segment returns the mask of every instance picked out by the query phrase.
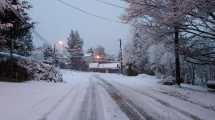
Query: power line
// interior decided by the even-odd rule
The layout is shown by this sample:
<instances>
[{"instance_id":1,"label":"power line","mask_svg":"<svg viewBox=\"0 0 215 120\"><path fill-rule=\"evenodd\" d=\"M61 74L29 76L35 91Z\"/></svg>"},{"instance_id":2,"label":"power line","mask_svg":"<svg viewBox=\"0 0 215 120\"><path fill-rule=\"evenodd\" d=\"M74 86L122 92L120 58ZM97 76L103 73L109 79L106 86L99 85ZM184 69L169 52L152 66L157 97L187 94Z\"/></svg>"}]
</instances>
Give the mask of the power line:
<instances>
[{"instance_id":1,"label":"power line","mask_svg":"<svg viewBox=\"0 0 215 120\"><path fill-rule=\"evenodd\" d=\"M46 43L49 43L47 39L46 39L38 32L34 29L32 30L35 35L42 41Z\"/></svg>"},{"instance_id":2,"label":"power line","mask_svg":"<svg viewBox=\"0 0 215 120\"><path fill-rule=\"evenodd\" d=\"M99 19L104 20L110 22L123 23L123 22L113 20L102 16L97 15L93 13L91 13L81 8L75 6L62 0L56 0L59 2L66 6L67 6L75 10L87 15L98 18Z\"/></svg>"},{"instance_id":3,"label":"power line","mask_svg":"<svg viewBox=\"0 0 215 120\"><path fill-rule=\"evenodd\" d=\"M107 5L118 8L125 9L127 8L116 4L115 4L101 0L94 0L101 3Z\"/></svg>"},{"instance_id":4,"label":"power line","mask_svg":"<svg viewBox=\"0 0 215 120\"><path fill-rule=\"evenodd\" d=\"M119 0L117 1L128 2L128 4L134 4L142 6L146 6L157 7L155 5L147 3L133 1L129 2L128 0ZM94 0L96 1L110 6L119 8L123 9L127 9L127 8L113 3L104 1L105 0Z\"/></svg>"},{"instance_id":5,"label":"power line","mask_svg":"<svg viewBox=\"0 0 215 120\"><path fill-rule=\"evenodd\" d=\"M130 4L133 4L143 6L154 7L158 7L158 6L145 2L140 2L134 1L124 0L120 0L118 1L126 2Z\"/></svg>"},{"instance_id":6,"label":"power line","mask_svg":"<svg viewBox=\"0 0 215 120\"><path fill-rule=\"evenodd\" d=\"M117 1L128 2L128 4L133 4L137 5L142 6L154 7L154 8L158 6L151 4L147 3L143 2L145 3L141 2L131 1L131 2L127 0L119 0ZM113 3L104 1L105 0L94 0L101 3L107 5L118 8L123 9L127 9L129 8L127 8ZM133 8L134 9L130 8L128 9L134 10L137 10Z\"/></svg>"}]
</instances>

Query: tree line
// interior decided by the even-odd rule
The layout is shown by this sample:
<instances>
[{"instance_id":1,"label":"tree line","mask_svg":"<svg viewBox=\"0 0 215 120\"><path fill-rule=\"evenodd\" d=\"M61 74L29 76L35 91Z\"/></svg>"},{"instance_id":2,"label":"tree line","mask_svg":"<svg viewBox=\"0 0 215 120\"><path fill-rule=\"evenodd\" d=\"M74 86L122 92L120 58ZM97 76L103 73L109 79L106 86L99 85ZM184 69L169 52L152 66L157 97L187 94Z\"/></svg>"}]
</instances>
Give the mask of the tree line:
<instances>
[{"instance_id":1,"label":"tree line","mask_svg":"<svg viewBox=\"0 0 215 120\"><path fill-rule=\"evenodd\" d=\"M215 9L215 1L213 0L142 0L125 0L128 4L128 9L127 7L126 12L122 17L122 19L133 27L133 31L132 36L130 42L126 45L125 50L124 60L128 63L130 62L135 64L141 72L146 72L152 74L156 74L163 77L171 76L175 77L176 82L179 86L182 82L197 83L201 82L203 83L215 79Z\"/></svg>"}]
</instances>

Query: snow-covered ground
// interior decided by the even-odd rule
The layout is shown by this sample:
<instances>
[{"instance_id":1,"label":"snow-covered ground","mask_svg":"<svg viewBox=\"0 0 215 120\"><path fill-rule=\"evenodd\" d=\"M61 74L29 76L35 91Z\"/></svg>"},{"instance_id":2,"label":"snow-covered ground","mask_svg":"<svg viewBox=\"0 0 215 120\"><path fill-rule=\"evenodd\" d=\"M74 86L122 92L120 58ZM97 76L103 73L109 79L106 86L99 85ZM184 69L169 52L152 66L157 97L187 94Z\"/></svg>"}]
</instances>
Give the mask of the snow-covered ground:
<instances>
[{"instance_id":1,"label":"snow-covered ground","mask_svg":"<svg viewBox=\"0 0 215 120\"><path fill-rule=\"evenodd\" d=\"M129 77L116 74L108 74L85 72L79 72L66 70L62 70L63 76L65 83L28 82L24 83L10 83L0 82L0 119L3 120L214 120L215 116L215 94L207 91L198 87L192 87L185 85L181 88L177 87L162 86L157 83L159 80L152 76L142 75L135 77Z\"/></svg>"}]
</instances>

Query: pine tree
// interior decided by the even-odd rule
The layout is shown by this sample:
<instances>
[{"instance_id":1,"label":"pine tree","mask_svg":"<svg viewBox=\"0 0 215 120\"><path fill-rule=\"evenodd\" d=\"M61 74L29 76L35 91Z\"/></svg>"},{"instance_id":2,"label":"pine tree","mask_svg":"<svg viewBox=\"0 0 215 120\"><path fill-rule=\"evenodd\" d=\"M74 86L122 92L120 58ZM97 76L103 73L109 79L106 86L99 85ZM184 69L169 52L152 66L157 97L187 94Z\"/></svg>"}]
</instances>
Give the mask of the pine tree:
<instances>
[{"instance_id":1,"label":"pine tree","mask_svg":"<svg viewBox=\"0 0 215 120\"><path fill-rule=\"evenodd\" d=\"M18 45L17 48L17 53L23 56L30 56L33 49L33 43L32 36L31 32L29 32L19 40L19 44L15 44Z\"/></svg>"},{"instance_id":2,"label":"pine tree","mask_svg":"<svg viewBox=\"0 0 215 120\"><path fill-rule=\"evenodd\" d=\"M93 56L94 50L93 52L93 48L89 48L87 52L89 54L92 56Z\"/></svg>"},{"instance_id":3,"label":"pine tree","mask_svg":"<svg viewBox=\"0 0 215 120\"><path fill-rule=\"evenodd\" d=\"M4 26L9 26L9 28L1 30L0 35L4 37L1 39L1 43L3 40L7 42L3 45L5 46L1 46L1 50L5 50L6 49L10 50L11 54L15 52L22 55L30 55L30 52L33 47L32 41L31 30L32 26L33 28L33 23L32 23L30 18L27 12L31 7L27 1L23 0L24 1L14 0L6 0L8 5L7 6L6 10L5 8L2 14L0 14L0 23Z\"/></svg>"},{"instance_id":4,"label":"pine tree","mask_svg":"<svg viewBox=\"0 0 215 120\"><path fill-rule=\"evenodd\" d=\"M45 60L51 62L53 62L54 56L54 54L53 56L54 52L53 48L49 45L45 45L43 53L44 59Z\"/></svg>"},{"instance_id":5,"label":"pine tree","mask_svg":"<svg viewBox=\"0 0 215 120\"><path fill-rule=\"evenodd\" d=\"M80 36L78 32L79 31L74 31L72 30L68 38L68 51L70 55L71 65L72 69L80 70L85 69L83 68L87 65L85 65L85 61L83 59L84 54L83 53L83 41Z\"/></svg>"}]
</instances>

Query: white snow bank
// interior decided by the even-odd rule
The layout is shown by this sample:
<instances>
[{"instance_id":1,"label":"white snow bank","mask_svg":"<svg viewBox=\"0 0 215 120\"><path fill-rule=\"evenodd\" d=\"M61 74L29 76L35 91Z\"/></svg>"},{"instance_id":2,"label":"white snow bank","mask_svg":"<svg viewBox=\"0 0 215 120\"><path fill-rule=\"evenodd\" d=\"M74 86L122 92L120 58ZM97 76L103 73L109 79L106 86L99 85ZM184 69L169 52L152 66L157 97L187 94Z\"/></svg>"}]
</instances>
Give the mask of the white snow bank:
<instances>
[{"instance_id":1,"label":"white snow bank","mask_svg":"<svg viewBox=\"0 0 215 120\"><path fill-rule=\"evenodd\" d=\"M0 110L1 120L39 120L39 118L43 116L55 106L65 94L73 86L60 83L54 83L56 84L44 82L38 82L16 83L8 83L4 82L4 83L0 82Z\"/></svg>"},{"instance_id":2,"label":"white snow bank","mask_svg":"<svg viewBox=\"0 0 215 120\"><path fill-rule=\"evenodd\" d=\"M131 85L135 87L139 87L138 88L143 86L147 87L145 86L151 87L149 86L154 86L158 85L158 81L159 83L160 79L158 79L154 76L152 76L144 74L140 74L137 76L126 76L118 74L111 74L105 73L107 74L100 73L96 73L100 76L103 77L108 80L114 80L121 83L128 85Z\"/></svg>"},{"instance_id":3,"label":"white snow bank","mask_svg":"<svg viewBox=\"0 0 215 120\"><path fill-rule=\"evenodd\" d=\"M40 62L26 61L18 61L19 64L25 68L26 68L29 73L27 73L33 76L32 80L41 80L55 82L60 82L64 81L62 79L62 75L59 70L57 70L54 66L46 64Z\"/></svg>"},{"instance_id":4,"label":"white snow bank","mask_svg":"<svg viewBox=\"0 0 215 120\"><path fill-rule=\"evenodd\" d=\"M120 75L104 74L97 74L101 77L107 81L111 83L116 87L124 94L139 106L142 106L142 108L148 110L147 112L152 113L154 112L154 116L159 115L160 117L164 117L164 119L174 118L175 114L181 114L182 110L185 114L197 117L201 119L208 120L214 120L215 114L215 94L209 92L202 88L203 87L186 85L183 84L182 87L170 86L166 86L158 84L159 79L155 78L156 77L146 75L142 75L135 77L129 77ZM180 118L181 119L186 116L182 115L184 116L179 116ZM162 112L165 111L164 113ZM175 112L174 114L172 113Z\"/></svg>"},{"instance_id":5,"label":"white snow bank","mask_svg":"<svg viewBox=\"0 0 215 120\"><path fill-rule=\"evenodd\" d=\"M63 81L67 82L68 83L76 83L82 81L88 81L88 79L95 73L89 72L82 72L71 70L66 70L62 69L61 72L62 74L63 72Z\"/></svg>"}]
</instances>

